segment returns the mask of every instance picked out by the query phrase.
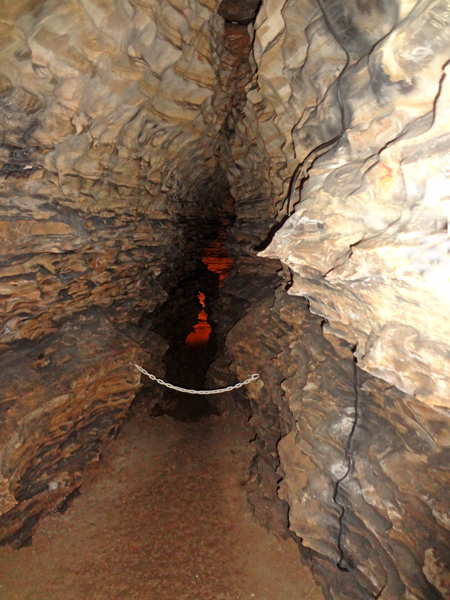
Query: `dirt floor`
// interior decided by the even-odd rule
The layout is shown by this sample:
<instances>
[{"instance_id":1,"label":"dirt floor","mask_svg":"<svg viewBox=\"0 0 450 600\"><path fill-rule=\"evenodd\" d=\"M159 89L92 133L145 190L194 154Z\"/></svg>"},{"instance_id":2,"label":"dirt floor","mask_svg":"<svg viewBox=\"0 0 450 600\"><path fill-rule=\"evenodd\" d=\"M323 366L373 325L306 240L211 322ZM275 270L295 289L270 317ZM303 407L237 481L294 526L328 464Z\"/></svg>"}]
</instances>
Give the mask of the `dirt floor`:
<instances>
[{"instance_id":1,"label":"dirt floor","mask_svg":"<svg viewBox=\"0 0 450 600\"><path fill-rule=\"evenodd\" d=\"M17 551L7 548L0 549L0 600L245 600L324 600L320 589L316 586L308 569L302 565L296 545L292 540L279 540L253 521L248 510L243 485L252 453L249 443L251 431L242 425L242 415L233 410L221 416L211 416L196 423L178 422L167 416L147 419L142 412L128 422L119 437L108 445L98 466L89 476L67 513L51 515L42 521L31 546Z\"/></svg>"}]
</instances>

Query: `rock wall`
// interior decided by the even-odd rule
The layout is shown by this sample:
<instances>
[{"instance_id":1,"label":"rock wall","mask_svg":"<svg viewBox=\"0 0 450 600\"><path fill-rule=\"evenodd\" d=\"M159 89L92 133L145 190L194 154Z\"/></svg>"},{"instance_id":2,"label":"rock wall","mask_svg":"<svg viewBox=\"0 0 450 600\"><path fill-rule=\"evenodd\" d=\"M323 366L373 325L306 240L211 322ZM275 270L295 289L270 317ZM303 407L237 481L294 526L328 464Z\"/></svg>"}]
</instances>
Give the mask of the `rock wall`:
<instances>
[{"instance_id":1,"label":"rock wall","mask_svg":"<svg viewBox=\"0 0 450 600\"><path fill-rule=\"evenodd\" d=\"M327 330L355 345L358 365L430 405L449 407L450 387L449 270L450 260L448 182L448 110L450 91L447 69L450 30L448 2L438 1L364 3L353 1L282 0L263 3L255 24L254 58L257 69L256 83L248 94L247 118L254 118L270 157L269 179L278 198L279 221L285 221L262 256L279 258L294 272L294 284L289 293L309 298L312 311L327 319Z\"/></svg>"},{"instance_id":2,"label":"rock wall","mask_svg":"<svg viewBox=\"0 0 450 600\"><path fill-rule=\"evenodd\" d=\"M0 7L0 198L0 336L1 400L0 457L0 540L20 544L28 539L39 517L55 507L80 484L82 468L98 457L100 443L126 412L141 382L133 363L140 360L155 369L166 345L139 326L143 314L150 312L166 296L156 278L184 253L189 230L185 222L205 212L205 201L213 212L217 186L218 157L227 107L217 74L220 68L224 27L214 0L111 1L81 0L74 2L20 0Z\"/></svg>"},{"instance_id":3,"label":"rock wall","mask_svg":"<svg viewBox=\"0 0 450 600\"><path fill-rule=\"evenodd\" d=\"M223 4L220 18L216 0L80 0L73 2L21 0L0 9L0 212L0 367L2 371L0 420L0 541L19 545L28 541L41 515L61 505L80 484L83 469L99 456L101 441L115 430L141 384L133 362L158 370L165 343L147 330L148 316L162 300L174 266L195 244L193 228L224 198L224 171L235 201L236 221L225 242L236 265L212 311L227 315L217 333L221 337L239 319L227 338L227 353L213 368L215 383L230 383L229 364L239 380L257 371L262 379L249 388L256 452L247 489L258 518L281 532L288 525L331 599L431 600L450 597L448 436L450 369L448 283L448 106L448 8L443 0L366 3L356 0L263 0L254 24L246 25L257 5L252 1ZM279 262L266 259L277 258L288 266L286 285L272 294Z\"/></svg>"},{"instance_id":4,"label":"rock wall","mask_svg":"<svg viewBox=\"0 0 450 600\"><path fill-rule=\"evenodd\" d=\"M448 467L450 362L449 333L449 247L447 183L449 87L447 78L449 15L446 2L387 2L263 0L253 28L253 76L230 151L228 174L237 203L236 235L251 255L252 214L274 215L260 257L280 259L288 268L284 287L252 308L227 336L227 353L218 369L230 365L239 380L256 371L262 379L249 387L256 456L248 486L256 515L271 528L286 520L330 599L424 600L450 598L449 495L450 472Z\"/></svg>"},{"instance_id":5,"label":"rock wall","mask_svg":"<svg viewBox=\"0 0 450 600\"><path fill-rule=\"evenodd\" d=\"M349 345L328 334L322 336L322 319L310 314L307 303L287 294L282 285L275 294L251 308L227 336L227 359L240 381L249 373L258 372L262 378L246 387L252 410L251 424L255 431L256 467L248 486L256 515L270 527L282 523L287 505L290 530L297 536L302 556L312 567L328 598L355 600L441 599L450 597L450 552L449 521L450 473L448 469L450 417L447 411L433 408L357 368ZM276 489L284 503L274 504Z\"/></svg>"}]
</instances>

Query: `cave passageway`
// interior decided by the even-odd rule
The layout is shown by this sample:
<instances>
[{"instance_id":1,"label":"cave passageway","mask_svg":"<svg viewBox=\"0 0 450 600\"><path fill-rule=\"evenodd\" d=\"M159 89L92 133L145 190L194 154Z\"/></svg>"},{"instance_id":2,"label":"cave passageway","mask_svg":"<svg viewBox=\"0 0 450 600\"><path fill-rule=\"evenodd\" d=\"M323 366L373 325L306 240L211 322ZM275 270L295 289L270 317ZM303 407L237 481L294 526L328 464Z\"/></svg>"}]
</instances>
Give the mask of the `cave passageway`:
<instances>
[{"instance_id":1,"label":"cave passageway","mask_svg":"<svg viewBox=\"0 0 450 600\"><path fill-rule=\"evenodd\" d=\"M448 0L77 0L0 1L0 600L209 600L319 598L311 572L328 600L450 600L450 12ZM149 381L134 365L178 386L197 390L230 387L258 372L260 378L224 397L178 394ZM312 571L303 571L300 555Z\"/></svg>"},{"instance_id":2,"label":"cave passageway","mask_svg":"<svg viewBox=\"0 0 450 600\"><path fill-rule=\"evenodd\" d=\"M308 568L302 566L297 546L292 539L280 540L256 523L248 511L246 494L242 484L247 478L248 465L253 452L249 443L253 433L246 421L245 410L231 404L221 416L210 416L195 423L179 422L167 416L149 418L142 403L118 438L106 448L103 459L94 470L67 512L46 517L41 523L31 545L18 551L8 548L0 548L1 596L2 600L120 600L183 600L289 600L297 599L318 600L323 598Z\"/></svg>"},{"instance_id":3,"label":"cave passageway","mask_svg":"<svg viewBox=\"0 0 450 600\"><path fill-rule=\"evenodd\" d=\"M144 385L118 438L106 444L99 462L91 469L67 510L67 503L41 521L30 544L17 551L8 547L0 549L1 600L132 600L251 600L290 600L294 599L321 600L323 596L309 569L302 564L297 545L291 537L280 538L257 522L249 507L245 484L249 478L249 467L255 457L254 431L249 424L249 409L230 395L211 397L183 394L143 380ZM186 251L162 280L168 295L157 309L142 319L141 328L166 340L167 350L162 359L163 378L177 385L195 389L209 388L207 373L225 350L225 333L236 320L236 307L226 299L228 284L241 286L240 278L233 275L234 261L228 254L226 240L234 219L232 198L227 198L214 219L187 220L185 228L190 235Z\"/></svg>"},{"instance_id":4,"label":"cave passageway","mask_svg":"<svg viewBox=\"0 0 450 600\"><path fill-rule=\"evenodd\" d=\"M226 243L229 228L234 220L234 200L229 194L224 197L216 217L191 220L185 226L187 233L194 242L188 255L184 254L175 266L167 283L168 297L154 313L148 316L151 323L150 328L168 341L168 348L163 358L166 381L183 388L199 390L206 389L206 376L211 363L224 348L224 340L217 337L215 322L224 317L223 309L214 309L214 304L218 299L226 279L233 272L234 260L228 254ZM161 399L153 406L152 414L156 416L167 414L180 421L197 421L211 414L221 414L220 403L212 396L187 394L164 388ZM141 396L154 403L154 384L144 389Z\"/></svg>"}]
</instances>

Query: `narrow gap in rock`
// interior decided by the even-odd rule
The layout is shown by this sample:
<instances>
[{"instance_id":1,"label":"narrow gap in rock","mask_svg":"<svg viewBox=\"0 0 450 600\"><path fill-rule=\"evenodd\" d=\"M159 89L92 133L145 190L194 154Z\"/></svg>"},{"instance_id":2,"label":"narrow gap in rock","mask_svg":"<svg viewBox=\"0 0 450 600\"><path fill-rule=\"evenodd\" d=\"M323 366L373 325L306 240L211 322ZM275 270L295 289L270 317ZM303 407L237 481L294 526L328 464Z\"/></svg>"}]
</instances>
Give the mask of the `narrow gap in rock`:
<instances>
[{"instance_id":1,"label":"narrow gap in rock","mask_svg":"<svg viewBox=\"0 0 450 600\"><path fill-rule=\"evenodd\" d=\"M234 219L233 200L226 188L216 217L209 220L203 218L193 219L184 224L186 235L194 239L198 239L197 246L189 255L189 262L182 259L171 275L178 281L170 280L167 300L149 316L151 329L169 342L169 347L163 358L166 381L181 388L204 390L206 385L206 374L218 351L223 351L224 338L217 335L215 321L223 316L219 314L211 315L214 301L218 298L226 278L234 268L234 260L227 255L226 242L228 230ZM221 410L214 400L215 396L189 394L165 388L161 400L154 405L151 413L155 416L167 414L177 420L186 421L197 421L211 414L220 414Z\"/></svg>"}]
</instances>

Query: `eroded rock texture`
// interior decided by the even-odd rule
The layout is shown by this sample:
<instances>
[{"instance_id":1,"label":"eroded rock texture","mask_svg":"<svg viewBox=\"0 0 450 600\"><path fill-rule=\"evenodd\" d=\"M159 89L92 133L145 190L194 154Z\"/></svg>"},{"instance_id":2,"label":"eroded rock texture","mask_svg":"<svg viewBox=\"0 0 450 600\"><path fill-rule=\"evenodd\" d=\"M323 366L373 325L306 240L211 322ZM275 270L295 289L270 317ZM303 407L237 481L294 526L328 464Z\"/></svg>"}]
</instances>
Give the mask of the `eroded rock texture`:
<instances>
[{"instance_id":1,"label":"eroded rock texture","mask_svg":"<svg viewBox=\"0 0 450 600\"><path fill-rule=\"evenodd\" d=\"M446 2L363 3L359 2L289 2L263 2L256 18L253 49L254 73L241 119L236 124L228 173L238 212L236 228L247 241L252 213L277 214L274 238L259 256L281 259L293 277L286 287L290 296L303 296L320 319L309 318L302 300L286 297L281 291L250 311L227 336L228 360L238 379L259 371L263 381L250 387L257 453L248 490L257 516L271 527L289 517L289 527L297 536L332 598L428 599L450 597L449 498L449 388L450 384L448 188L448 104L449 14ZM273 503L278 483L283 505Z\"/></svg>"},{"instance_id":2,"label":"eroded rock texture","mask_svg":"<svg viewBox=\"0 0 450 600\"><path fill-rule=\"evenodd\" d=\"M185 252L191 229L186 223L206 210L213 212L218 185L218 156L228 110L227 99L215 73L219 70L223 20L215 15L217 3L207 0L123 2L80 1L71 3L43 0L1 4L0 65L1 202L0 325L1 411L0 540L26 540L39 515L53 508L79 484L81 469L97 456L100 442L125 414L141 382L133 363L140 360L155 369L166 347L163 341L138 327L142 314L150 312L166 295L155 278Z\"/></svg>"},{"instance_id":3,"label":"eroded rock texture","mask_svg":"<svg viewBox=\"0 0 450 600\"><path fill-rule=\"evenodd\" d=\"M321 319L310 314L306 303L286 294L280 287L274 296L253 307L227 337L228 360L240 380L249 372L259 372L262 378L248 387L253 415L250 422L256 433L257 465L249 487L257 516L271 526L283 516L284 506L289 506L289 527L298 537L303 556L312 566L329 597L337 599L438 599L450 597L449 574L450 559L449 514L450 475L448 470L450 417L446 411L432 408L356 368L348 345L330 335L331 345L321 333ZM274 510L273 496L278 484L282 503Z\"/></svg>"},{"instance_id":4,"label":"eroded rock texture","mask_svg":"<svg viewBox=\"0 0 450 600\"><path fill-rule=\"evenodd\" d=\"M444 0L361 1L357 0L263 0L252 24L259 3L206 0L20 0L0 8L0 367L2 371L0 406L0 542L27 542L40 516L58 507L80 485L83 469L98 457L102 439L115 431L141 384L134 361L161 375L165 340L148 330L148 316L164 300L166 285L181 270L191 273L191 254L208 231L205 221L220 217L220 203L231 191L236 218L222 243L235 267L210 309L223 317L216 330L219 348L228 332L226 353L216 361L209 375L212 388L260 372L261 380L248 388L255 434L255 455L247 488L256 517L282 534L288 525L331 599L424 600L450 598L449 515L450 338L448 265L449 83L450 12ZM282 260L286 282L273 293L280 264Z\"/></svg>"},{"instance_id":5,"label":"eroded rock texture","mask_svg":"<svg viewBox=\"0 0 450 600\"><path fill-rule=\"evenodd\" d=\"M280 200L280 215L293 212L263 255L280 258L296 274L290 293L307 297L314 312L328 319L327 330L355 345L360 366L433 406L449 406L450 388L449 255L448 150L448 107L450 100L450 83L446 76L450 41L449 10L447 1L384 3L294 1L264 2L257 16L254 55L258 71L255 88L248 93L247 115L254 114L271 159L270 176ZM291 177L296 168L301 189L300 200ZM283 203L291 181L291 200Z\"/></svg>"}]
</instances>

